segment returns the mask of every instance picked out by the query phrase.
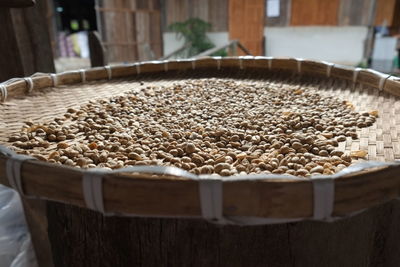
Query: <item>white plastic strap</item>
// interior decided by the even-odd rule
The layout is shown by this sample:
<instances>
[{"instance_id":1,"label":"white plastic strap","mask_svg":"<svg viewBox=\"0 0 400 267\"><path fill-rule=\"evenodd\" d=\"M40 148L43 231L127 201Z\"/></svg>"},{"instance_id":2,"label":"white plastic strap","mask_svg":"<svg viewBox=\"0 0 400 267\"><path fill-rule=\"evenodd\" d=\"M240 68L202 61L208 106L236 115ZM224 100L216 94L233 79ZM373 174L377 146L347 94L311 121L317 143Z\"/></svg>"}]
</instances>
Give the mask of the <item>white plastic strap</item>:
<instances>
[{"instance_id":1,"label":"white plastic strap","mask_svg":"<svg viewBox=\"0 0 400 267\"><path fill-rule=\"evenodd\" d=\"M362 68L355 68L353 72L353 83L356 83L357 81L358 75L361 69Z\"/></svg>"},{"instance_id":2,"label":"white plastic strap","mask_svg":"<svg viewBox=\"0 0 400 267\"><path fill-rule=\"evenodd\" d=\"M83 192L85 201L87 207L93 210L99 211L105 215L111 215L115 213L106 213L104 209L103 186L103 179L104 175L112 173L126 173L139 172L146 173L163 174L167 174L175 176L185 177L191 179L195 179L198 177L183 170L174 167L156 166L133 166L131 167L124 168L111 171L106 169L90 169L85 172L83 176L82 183Z\"/></svg>"},{"instance_id":3,"label":"white plastic strap","mask_svg":"<svg viewBox=\"0 0 400 267\"><path fill-rule=\"evenodd\" d=\"M214 57L215 61L216 59L217 65L217 69L220 70L221 68L221 58L219 55L218 57Z\"/></svg>"},{"instance_id":4,"label":"white plastic strap","mask_svg":"<svg viewBox=\"0 0 400 267\"><path fill-rule=\"evenodd\" d=\"M203 218L213 221L218 221L222 219L222 189L222 181L219 179L200 179L199 182L200 200L201 206L201 210Z\"/></svg>"},{"instance_id":5,"label":"white plastic strap","mask_svg":"<svg viewBox=\"0 0 400 267\"><path fill-rule=\"evenodd\" d=\"M28 86L28 93L32 92L34 86L33 81L31 77L26 77L28 78L24 78L24 79Z\"/></svg>"},{"instance_id":6,"label":"white plastic strap","mask_svg":"<svg viewBox=\"0 0 400 267\"><path fill-rule=\"evenodd\" d=\"M84 173L82 181L84 199L87 207L93 210L100 211L98 212L104 213L103 186L103 177L107 172L106 170L98 169L94 169L92 170L90 169Z\"/></svg>"},{"instance_id":7,"label":"white plastic strap","mask_svg":"<svg viewBox=\"0 0 400 267\"><path fill-rule=\"evenodd\" d=\"M331 63L327 63L326 70L326 77L329 77L327 78L331 77L332 67L336 64Z\"/></svg>"},{"instance_id":8,"label":"white plastic strap","mask_svg":"<svg viewBox=\"0 0 400 267\"><path fill-rule=\"evenodd\" d=\"M4 146L0 146L0 153L8 157L6 164L6 175L10 186L20 193L23 196L25 196L21 179L21 168L23 164L24 161L29 160L36 159L34 158L29 156L17 154L13 151Z\"/></svg>"},{"instance_id":9,"label":"white plastic strap","mask_svg":"<svg viewBox=\"0 0 400 267\"><path fill-rule=\"evenodd\" d=\"M192 69L195 70L196 66L196 60L194 59L192 60L191 61Z\"/></svg>"},{"instance_id":10,"label":"white plastic strap","mask_svg":"<svg viewBox=\"0 0 400 267\"><path fill-rule=\"evenodd\" d=\"M107 72L108 78L110 81L112 78L112 71L111 66L108 65L103 68L105 68Z\"/></svg>"},{"instance_id":11,"label":"white plastic strap","mask_svg":"<svg viewBox=\"0 0 400 267\"><path fill-rule=\"evenodd\" d=\"M384 87L385 84L387 79L391 77L391 75L379 72L375 70L371 69L367 69L365 70L379 77L379 82L378 87L379 91L383 91Z\"/></svg>"},{"instance_id":12,"label":"white plastic strap","mask_svg":"<svg viewBox=\"0 0 400 267\"><path fill-rule=\"evenodd\" d=\"M15 154L7 160L6 165L6 172L8 180L11 186L23 196L25 196L25 195L22 184L21 177L21 168L24 161L35 159L33 158L25 155L21 155Z\"/></svg>"},{"instance_id":13,"label":"white plastic strap","mask_svg":"<svg viewBox=\"0 0 400 267\"><path fill-rule=\"evenodd\" d=\"M320 178L312 178L313 188L313 219L318 220L326 220L330 219L333 211L334 205L334 194L335 196L334 187L334 179L329 176L325 176Z\"/></svg>"},{"instance_id":14,"label":"white plastic strap","mask_svg":"<svg viewBox=\"0 0 400 267\"><path fill-rule=\"evenodd\" d=\"M296 58L297 64L297 72L300 74L302 70L302 62L305 60L301 58Z\"/></svg>"},{"instance_id":15,"label":"white plastic strap","mask_svg":"<svg viewBox=\"0 0 400 267\"><path fill-rule=\"evenodd\" d=\"M58 85L58 78L56 74L52 73L53 74L50 74L53 84L54 87L57 87Z\"/></svg>"},{"instance_id":16,"label":"white plastic strap","mask_svg":"<svg viewBox=\"0 0 400 267\"><path fill-rule=\"evenodd\" d=\"M272 66L272 63L273 57L267 57L267 65L269 70L271 70Z\"/></svg>"},{"instance_id":17,"label":"white plastic strap","mask_svg":"<svg viewBox=\"0 0 400 267\"><path fill-rule=\"evenodd\" d=\"M7 88L4 84L0 84L1 101L1 102L5 102L7 98L8 95Z\"/></svg>"},{"instance_id":18,"label":"white plastic strap","mask_svg":"<svg viewBox=\"0 0 400 267\"><path fill-rule=\"evenodd\" d=\"M82 83L86 83L86 73L85 69L81 69L79 70L81 77L81 79Z\"/></svg>"},{"instance_id":19,"label":"white plastic strap","mask_svg":"<svg viewBox=\"0 0 400 267\"><path fill-rule=\"evenodd\" d=\"M136 65L135 63L136 69L137 74L140 74L141 72L140 63L137 63Z\"/></svg>"},{"instance_id":20,"label":"white plastic strap","mask_svg":"<svg viewBox=\"0 0 400 267\"><path fill-rule=\"evenodd\" d=\"M239 58L239 67L242 71L243 67L243 60L240 56Z\"/></svg>"},{"instance_id":21,"label":"white plastic strap","mask_svg":"<svg viewBox=\"0 0 400 267\"><path fill-rule=\"evenodd\" d=\"M380 77L379 84L379 88L378 86L379 91L383 91L385 83L386 83L386 80L392 75L387 75L386 77L382 76Z\"/></svg>"},{"instance_id":22,"label":"white plastic strap","mask_svg":"<svg viewBox=\"0 0 400 267\"><path fill-rule=\"evenodd\" d=\"M167 72L168 70L168 60L164 60L166 61L163 61L164 67L164 71Z\"/></svg>"}]
</instances>

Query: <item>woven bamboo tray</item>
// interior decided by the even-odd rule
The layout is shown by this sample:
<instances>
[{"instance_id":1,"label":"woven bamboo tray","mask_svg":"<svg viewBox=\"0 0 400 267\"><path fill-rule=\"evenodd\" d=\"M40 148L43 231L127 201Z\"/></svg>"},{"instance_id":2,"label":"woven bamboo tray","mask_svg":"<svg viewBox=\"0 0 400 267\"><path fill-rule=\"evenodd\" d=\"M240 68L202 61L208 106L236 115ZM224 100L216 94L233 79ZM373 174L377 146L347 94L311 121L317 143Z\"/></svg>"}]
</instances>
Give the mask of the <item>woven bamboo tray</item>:
<instances>
[{"instance_id":1,"label":"woven bamboo tray","mask_svg":"<svg viewBox=\"0 0 400 267\"><path fill-rule=\"evenodd\" d=\"M344 151L363 149L368 151L367 161L392 162L400 159L400 100L400 80L371 70L357 69L321 62L296 59L284 59L261 57L241 57L236 58L208 58L193 60L158 62L147 62L129 65L96 68L50 75L40 74L24 79L14 79L5 83L2 90L3 102L0 106L0 145L8 146L7 139L11 134L19 132L24 121L45 122L65 113L68 108L75 108L93 99L114 96L139 87L141 82L157 85L168 84L190 78L223 77L255 81L266 81L283 86L287 84L318 88L323 95L334 96L352 102L356 110L378 110L379 116L373 126L359 130L359 140L349 140L338 148ZM367 166L342 174L338 177L315 179L293 179L279 175L220 179L217 187L210 186L211 190L218 188L223 190L223 194L212 192L208 196L219 196L221 204L215 201L209 205L222 205L220 212L224 217L278 218L284 221L307 218L328 219L332 217L339 217L358 212L373 206L400 197L400 166L396 164ZM199 185L203 179L172 171L154 176L151 170L104 174L101 190L105 213L147 216L188 217L204 217L204 199L201 199ZM27 160L22 164L21 171L22 190L26 196L35 197L86 207L83 185L84 170L51 164L34 160ZM6 172L6 166L10 156L0 155L0 183L10 187ZM330 186L317 188L315 180L329 180ZM324 216L314 216L325 207ZM333 196L325 198L326 193ZM317 202L324 200L322 205Z\"/></svg>"}]
</instances>

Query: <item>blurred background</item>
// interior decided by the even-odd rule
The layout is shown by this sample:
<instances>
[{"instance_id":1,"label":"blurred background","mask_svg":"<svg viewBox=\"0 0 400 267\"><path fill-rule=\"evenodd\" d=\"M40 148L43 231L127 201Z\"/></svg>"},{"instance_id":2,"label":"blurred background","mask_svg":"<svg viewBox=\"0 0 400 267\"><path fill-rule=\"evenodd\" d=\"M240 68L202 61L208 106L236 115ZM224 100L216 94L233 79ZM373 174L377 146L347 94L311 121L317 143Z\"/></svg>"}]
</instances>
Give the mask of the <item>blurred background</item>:
<instances>
[{"instance_id":1,"label":"blurred background","mask_svg":"<svg viewBox=\"0 0 400 267\"><path fill-rule=\"evenodd\" d=\"M10 8L10 15L16 37L17 47L22 42L28 43L18 33L21 19L29 24L29 12L36 12L35 28L25 31L47 31L47 40L43 33L37 42L31 40L30 52L38 48L38 42L42 50L33 65L47 57L52 57L46 61L53 62L56 72L73 69L111 64L130 63L139 61L208 56L223 56L246 55L284 57L296 57L327 61L340 64L370 68L398 75L400 66L399 54L400 46L400 0L217 0L57 0L37 0L33 7L25 8ZM25 65L24 77L38 71L49 72L51 68L37 67L27 71ZM43 51L46 39L52 53ZM22 59L24 65L30 63Z\"/></svg>"}]
</instances>

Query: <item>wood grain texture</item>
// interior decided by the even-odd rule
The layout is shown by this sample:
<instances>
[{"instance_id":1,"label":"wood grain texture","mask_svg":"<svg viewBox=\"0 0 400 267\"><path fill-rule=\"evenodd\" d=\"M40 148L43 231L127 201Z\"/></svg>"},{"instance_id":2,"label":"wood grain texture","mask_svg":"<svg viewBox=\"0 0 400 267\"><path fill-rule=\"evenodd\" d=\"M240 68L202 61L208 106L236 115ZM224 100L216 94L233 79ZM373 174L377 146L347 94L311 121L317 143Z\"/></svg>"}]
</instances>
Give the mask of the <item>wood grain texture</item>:
<instances>
[{"instance_id":1,"label":"wood grain texture","mask_svg":"<svg viewBox=\"0 0 400 267\"><path fill-rule=\"evenodd\" d=\"M23 205L26 220L29 230L31 237L32 243L35 251L36 257L37 262L40 267L51 267L55 266L53 262L51 246L48 236L47 204L45 200L33 199L21 198Z\"/></svg>"},{"instance_id":2,"label":"wood grain texture","mask_svg":"<svg viewBox=\"0 0 400 267\"><path fill-rule=\"evenodd\" d=\"M30 7L36 4L36 0L0 0L0 7L13 8L21 8Z\"/></svg>"},{"instance_id":3,"label":"wood grain texture","mask_svg":"<svg viewBox=\"0 0 400 267\"><path fill-rule=\"evenodd\" d=\"M48 30L47 19L45 15L46 13L46 5L44 1L38 1L35 6L23 9L12 9L11 13L14 26L14 33L16 37L18 46L13 49L18 49L24 71L24 76L29 76L36 72L42 72L46 73L51 72L55 72L50 36Z\"/></svg>"},{"instance_id":4,"label":"wood grain texture","mask_svg":"<svg viewBox=\"0 0 400 267\"><path fill-rule=\"evenodd\" d=\"M88 40L90 53L90 57L91 67L95 67L107 65L106 61L105 60L105 54L106 52L102 44L98 33L93 31L88 33Z\"/></svg>"},{"instance_id":5,"label":"wood grain texture","mask_svg":"<svg viewBox=\"0 0 400 267\"><path fill-rule=\"evenodd\" d=\"M159 0L151 0L151 1L137 0L127 1L117 0L111 1L100 1L98 9L99 13L99 20L101 24L103 44L107 47L108 62L134 62L140 60L149 60L154 59L148 55L152 53L161 57L162 46L161 37L161 32L162 22L160 16L160 11L161 5Z\"/></svg>"},{"instance_id":6,"label":"wood grain texture","mask_svg":"<svg viewBox=\"0 0 400 267\"><path fill-rule=\"evenodd\" d=\"M339 17L338 24L345 26L354 26L363 25L367 26L369 22L368 20L369 18L370 10L373 6L373 2L376 0L353 0L349 1L345 0L341 0L339 10Z\"/></svg>"},{"instance_id":7,"label":"wood grain texture","mask_svg":"<svg viewBox=\"0 0 400 267\"><path fill-rule=\"evenodd\" d=\"M399 10L400 6L400 1L396 0L375 0L377 1L376 8L375 25L378 26L386 25L387 26L399 26L398 22L399 22L400 11Z\"/></svg>"},{"instance_id":8,"label":"wood grain texture","mask_svg":"<svg viewBox=\"0 0 400 267\"><path fill-rule=\"evenodd\" d=\"M0 8L0 22L2 29L2 39L0 43L0 82L10 79L14 77L23 77L25 73L23 68L21 56L18 49L15 49L18 47L17 40L14 30L14 26L11 15L10 10L5 8Z\"/></svg>"},{"instance_id":9,"label":"wood grain texture","mask_svg":"<svg viewBox=\"0 0 400 267\"><path fill-rule=\"evenodd\" d=\"M248 1L240 0L231 0L229 3L229 38L232 40L238 40L255 56L263 55L263 40L264 20L265 6L264 8L265 1L261 0L252 0ZM244 55L244 53L240 50L238 55Z\"/></svg>"},{"instance_id":10,"label":"wood grain texture","mask_svg":"<svg viewBox=\"0 0 400 267\"><path fill-rule=\"evenodd\" d=\"M294 26L319 25L338 25L338 18L339 0L319 1L321 0L292 0L291 15L291 25Z\"/></svg>"},{"instance_id":11,"label":"wood grain texture","mask_svg":"<svg viewBox=\"0 0 400 267\"><path fill-rule=\"evenodd\" d=\"M396 201L372 209L353 217L332 223L308 222L259 226L217 226L201 220L176 219L104 217L97 213L87 210L62 204L48 202L49 237L52 245L53 259L56 266L205 266L340 266L397 266L400 259L400 203Z\"/></svg>"},{"instance_id":12,"label":"wood grain texture","mask_svg":"<svg viewBox=\"0 0 400 267\"><path fill-rule=\"evenodd\" d=\"M229 27L228 26L229 5L229 1L227 0L220 0L216 1L210 0L208 2L208 9L209 18L208 22L212 25L212 27L211 31L216 32L227 32Z\"/></svg>"},{"instance_id":13,"label":"wood grain texture","mask_svg":"<svg viewBox=\"0 0 400 267\"><path fill-rule=\"evenodd\" d=\"M199 18L211 24L211 32L224 32L228 31L228 12L229 14L228 6L229 0L220 0L216 1L212 0L167 0L162 2L161 7L162 15L164 19L166 25L163 25L163 31L169 31L167 26L175 22L181 22L186 20L190 18Z\"/></svg>"}]
</instances>

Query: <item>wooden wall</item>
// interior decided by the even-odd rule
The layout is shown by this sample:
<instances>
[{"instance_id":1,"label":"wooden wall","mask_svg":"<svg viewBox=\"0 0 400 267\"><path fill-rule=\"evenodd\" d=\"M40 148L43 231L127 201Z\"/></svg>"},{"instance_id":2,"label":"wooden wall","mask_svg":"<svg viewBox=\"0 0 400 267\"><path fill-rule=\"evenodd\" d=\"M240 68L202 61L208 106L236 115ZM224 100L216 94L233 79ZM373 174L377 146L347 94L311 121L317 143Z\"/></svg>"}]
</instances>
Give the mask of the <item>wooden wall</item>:
<instances>
[{"instance_id":1,"label":"wooden wall","mask_svg":"<svg viewBox=\"0 0 400 267\"><path fill-rule=\"evenodd\" d=\"M373 24L377 26L383 24L385 20L388 27L400 27L400 0L280 0L280 17L266 17L265 22L265 26L298 26L321 25L326 26L330 25L349 26L358 26L362 25L366 26Z\"/></svg>"},{"instance_id":2,"label":"wooden wall","mask_svg":"<svg viewBox=\"0 0 400 267\"><path fill-rule=\"evenodd\" d=\"M295 26L302 25L338 25L338 14L339 0L292 0L291 25Z\"/></svg>"},{"instance_id":3,"label":"wooden wall","mask_svg":"<svg viewBox=\"0 0 400 267\"><path fill-rule=\"evenodd\" d=\"M382 25L386 23L387 26L395 27L399 27L400 25L400 0L377 0L376 7L375 25Z\"/></svg>"},{"instance_id":4,"label":"wooden wall","mask_svg":"<svg viewBox=\"0 0 400 267\"><path fill-rule=\"evenodd\" d=\"M96 8L98 12L100 25L99 29L102 40L107 50L108 62L130 62L134 61L156 59L162 56L161 21L160 0L102 0L97 2Z\"/></svg>"},{"instance_id":5,"label":"wooden wall","mask_svg":"<svg viewBox=\"0 0 400 267\"><path fill-rule=\"evenodd\" d=\"M372 15L372 21L377 25L381 25L385 19L388 26L400 27L400 0L280 0L280 17L265 17L265 26L296 26L319 25L359 26L363 25L365 26L370 24L369 19ZM168 31L167 26L174 22L183 21L191 17L198 17L212 24L212 31L228 31L229 9L229 0L160 0L162 13L162 31ZM375 4L375 9L371 13L371 9Z\"/></svg>"},{"instance_id":6,"label":"wooden wall","mask_svg":"<svg viewBox=\"0 0 400 267\"><path fill-rule=\"evenodd\" d=\"M168 31L168 25L179 21L183 21L187 19L196 17L201 19L210 23L212 27L211 31L215 32L228 31L228 4L229 0L161 0L163 3L163 9L164 13L163 18L163 31Z\"/></svg>"}]
</instances>

